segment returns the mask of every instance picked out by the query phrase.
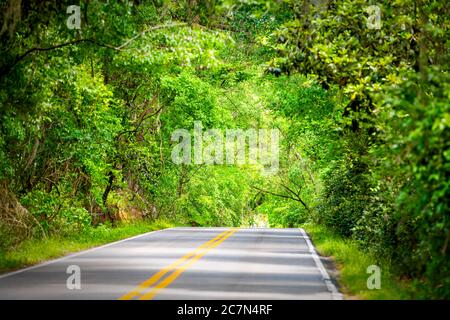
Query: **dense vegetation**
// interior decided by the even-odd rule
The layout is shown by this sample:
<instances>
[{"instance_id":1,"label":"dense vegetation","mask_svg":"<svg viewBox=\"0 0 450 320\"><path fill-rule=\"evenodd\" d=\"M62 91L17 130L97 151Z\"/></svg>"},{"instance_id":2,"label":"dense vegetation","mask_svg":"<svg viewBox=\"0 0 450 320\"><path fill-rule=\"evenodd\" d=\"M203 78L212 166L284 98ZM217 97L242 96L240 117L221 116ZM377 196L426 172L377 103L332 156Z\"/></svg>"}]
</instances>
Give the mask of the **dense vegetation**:
<instances>
[{"instance_id":1,"label":"dense vegetation","mask_svg":"<svg viewBox=\"0 0 450 320\"><path fill-rule=\"evenodd\" d=\"M0 253L5 255L22 242L32 239L71 237L128 221L166 219L193 226L240 226L259 224L266 219L272 227L294 227L310 221L357 243L361 249L390 267L397 276L411 280L420 293L417 298L450 298L449 240L450 236L450 83L449 79L450 53L450 4L443 1L394 0L379 4L361 0L318 1L256 1L79 1L81 22L80 29L67 27L69 1L2 1L0 83ZM171 161L173 131L180 128L191 130L197 120L206 128L278 128L281 132L278 173L266 176L256 165L177 165ZM381 14L381 28L369 28L367 6L377 4Z\"/></svg>"}]
</instances>

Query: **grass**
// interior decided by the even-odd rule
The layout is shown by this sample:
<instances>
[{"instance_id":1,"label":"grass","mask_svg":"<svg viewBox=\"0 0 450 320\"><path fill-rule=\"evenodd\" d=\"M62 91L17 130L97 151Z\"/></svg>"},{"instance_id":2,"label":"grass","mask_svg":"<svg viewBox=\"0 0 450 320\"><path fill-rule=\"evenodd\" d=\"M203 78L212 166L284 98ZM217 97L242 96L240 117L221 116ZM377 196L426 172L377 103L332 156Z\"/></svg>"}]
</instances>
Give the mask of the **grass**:
<instances>
[{"instance_id":1,"label":"grass","mask_svg":"<svg viewBox=\"0 0 450 320\"><path fill-rule=\"evenodd\" d=\"M389 265L381 263L367 253L363 252L354 241L342 238L324 227L309 223L302 226L310 236L320 255L333 257L339 271L339 283L343 292L347 298L386 300L410 299L414 297L414 292L409 282L397 279L389 270ZM148 232L162 229L174 226L174 223L162 219L151 222L142 221L124 224L114 227L103 225L79 234L66 237L50 237L46 239L31 239L23 242L11 250L5 251L0 251L0 273L36 264L65 255ZM367 279L370 275L366 271L369 265L378 265L381 269L381 288L372 290L367 289Z\"/></svg>"},{"instance_id":2,"label":"grass","mask_svg":"<svg viewBox=\"0 0 450 320\"><path fill-rule=\"evenodd\" d=\"M331 256L335 262L339 272L339 276L338 281L344 294L347 299L393 300L414 299L414 292L410 282L398 279L395 275L390 272L390 267L385 263L381 263L375 258L361 249L355 241L342 238L324 227L314 224L308 223L302 226L310 236L319 253L325 256ZM367 286L367 279L371 274L367 272L367 267L371 265L376 265L380 267L381 271L381 288L369 290Z\"/></svg>"},{"instance_id":3,"label":"grass","mask_svg":"<svg viewBox=\"0 0 450 320\"><path fill-rule=\"evenodd\" d=\"M175 226L174 224L165 220L157 220L152 222L141 221L119 225L115 227L111 227L104 225L90 229L80 234L64 237L53 236L46 239L32 239L24 241L14 248L7 251L0 251L0 272L5 272L32 265L38 264L47 260L57 258L65 255L94 247L148 232Z\"/></svg>"}]
</instances>

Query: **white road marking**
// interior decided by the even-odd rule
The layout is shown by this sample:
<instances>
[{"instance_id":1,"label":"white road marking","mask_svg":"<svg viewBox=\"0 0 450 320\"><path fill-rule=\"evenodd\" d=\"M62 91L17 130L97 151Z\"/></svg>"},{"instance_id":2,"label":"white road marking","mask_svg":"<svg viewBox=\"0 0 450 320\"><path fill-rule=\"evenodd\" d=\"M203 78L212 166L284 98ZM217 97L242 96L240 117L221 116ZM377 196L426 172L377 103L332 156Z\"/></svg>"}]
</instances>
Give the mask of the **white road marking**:
<instances>
[{"instance_id":1,"label":"white road marking","mask_svg":"<svg viewBox=\"0 0 450 320\"><path fill-rule=\"evenodd\" d=\"M23 272L35 269L49 265L58 262L68 259L72 258L88 253L107 247L114 245L131 240L143 237L153 233L161 232L161 231L173 229L172 227L163 229L152 231L142 234L128 238L109 243L99 246L78 252L71 254L65 256L60 258L54 259L41 263L28 267L11 272L1 275L0 276L0 280Z\"/></svg>"},{"instance_id":2,"label":"white road marking","mask_svg":"<svg viewBox=\"0 0 450 320\"><path fill-rule=\"evenodd\" d=\"M299 228L309 248L309 250L316 265L320 272L327 287L327 288L330 292L333 300L343 300L343 295L339 292L334 284L331 279L331 278L326 270L315 249L309 237L304 230L305 229Z\"/></svg>"}]
</instances>

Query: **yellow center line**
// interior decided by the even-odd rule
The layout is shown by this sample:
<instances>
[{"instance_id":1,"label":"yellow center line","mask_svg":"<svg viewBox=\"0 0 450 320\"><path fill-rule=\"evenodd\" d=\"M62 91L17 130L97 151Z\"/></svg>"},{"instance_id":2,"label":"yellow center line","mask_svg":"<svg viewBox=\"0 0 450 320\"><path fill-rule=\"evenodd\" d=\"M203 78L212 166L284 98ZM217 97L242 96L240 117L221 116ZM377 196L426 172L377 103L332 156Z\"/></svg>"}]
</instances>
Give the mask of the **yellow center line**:
<instances>
[{"instance_id":1,"label":"yellow center line","mask_svg":"<svg viewBox=\"0 0 450 320\"><path fill-rule=\"evenodd\" d=\"M155 286L147 293L142 295L138 300L148 300L153 299L156 294L162 289L168 286L182 274L185 270L191 266L208 252L223 242L229 237L239 229L232 229L229 233L224 236L205 249L204 251L199 253L185 264L182 267L178 268L166 278L160 282Z\"/></svg>"},{"instance_id":2,"label":"yellow center line","mask_svg":"<svg viewBox=\"0 0 450 320\"><path fill-rule=\"evenodd\" d=\"M162 269L155 274L151 277L143 282L135 289L119 298L119 300L129 300L140 294L140 292L146 289L154 284L162 278L166 274L177 267L179 265L193 257L200 251L205 248L211 245L216 241L220 240L220 239L228 234L233 229L229 229L221 233L217 236L198 247L185 255L178 260Z\"/></svg>"}]
</instances>

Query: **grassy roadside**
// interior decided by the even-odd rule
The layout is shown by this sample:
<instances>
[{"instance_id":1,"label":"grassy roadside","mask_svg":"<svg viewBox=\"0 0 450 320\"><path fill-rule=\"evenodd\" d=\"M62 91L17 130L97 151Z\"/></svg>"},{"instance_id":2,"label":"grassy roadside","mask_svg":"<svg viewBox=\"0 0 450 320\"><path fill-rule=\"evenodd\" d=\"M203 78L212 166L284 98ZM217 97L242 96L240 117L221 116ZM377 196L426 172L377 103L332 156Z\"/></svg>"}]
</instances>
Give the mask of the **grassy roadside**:
<instances>
[{"instance_id":1,"label":"grassy roadside","mask_svg":"<svg viewBox=\"0 0 450 320\"><path fill-rule=\"evenodd\" d=\"M397 279L389 270L389 266L385 263L381 263L368 254L362 251L354 241L345 239L340 237L324 227L309 223L302 226L310 236L318 252L322 255L332 257L339 271L339 276L338 281L347 299L393 300L414 299L414 290L409 282ZM378 265L381 269L381 288L372 290L367 289L367 279L371 275L367 273L367 267L371 265Z\"/></svg>"},{"instance_id":2,"label":"grassy roadside","mask_svg":"<svg viewBox=\"0 0 450 320\"><path fill-rule=\"evenodd\" d=\"M174 223L164 220L157 220L150 222L142 221L124 224L113 227L103 225L89 230L80 234L64 237L50 237L46 239L33 239L27 240L10 250L6 251L0 251L0 273L6 272L36 264L72 253L116 241L144 233L171 227L175 226Z\"/></svg>"}]
</instances>

